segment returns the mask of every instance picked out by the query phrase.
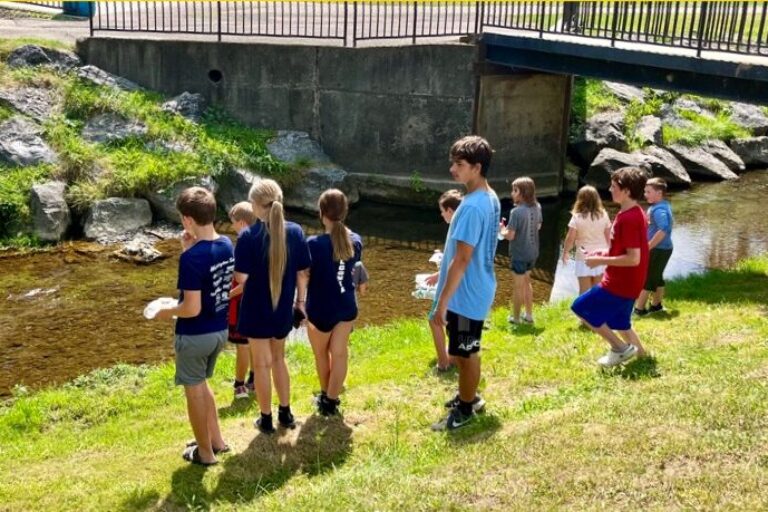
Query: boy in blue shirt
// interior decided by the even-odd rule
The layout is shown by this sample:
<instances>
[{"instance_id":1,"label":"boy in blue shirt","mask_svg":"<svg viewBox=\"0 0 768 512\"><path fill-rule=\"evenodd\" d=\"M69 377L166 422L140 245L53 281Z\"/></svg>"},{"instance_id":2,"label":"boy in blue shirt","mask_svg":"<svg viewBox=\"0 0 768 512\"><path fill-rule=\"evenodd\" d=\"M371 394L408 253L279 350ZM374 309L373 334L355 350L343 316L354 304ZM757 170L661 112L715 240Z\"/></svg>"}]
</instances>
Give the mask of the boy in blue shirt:
<instances>
[{"instance_id":1,"label":"boy in blue shirt","mask_svg":"<svg viewBox=\"0 0 768 512\"><path fill-rule=\"evenodd\" d=\"M484 138L477 136L467 136L454 143L450 151L452 178L466 186L467 191L451 222L446 240L436 292L437 299L430 320L438 329L447 326L449 342L449 355L453 356L459 371L459 394L445 404L452 409L446 418L432 426L433 430L455 430L468 424L485 403L476 395L481 373L479 353L483 324L492 304L496 288L494 261L500 215L500 205L497 195L489 185L486 178L493 150Z\"/></svg>"},{"instance_id":2,"label":"boy in blue shirt","mask_svg":"<svg viewBox=\"0 0 768 512\"><path fill-rule=\"evenodd\" d=\"M673 247L671 234L674 220L670 205L666 197L667 184L663 178L654 177L647 181L644 191L644 196L650 206L647 213L648 224L647 237L650 252L647 277L643 290L638 297L635 304L635 314L642 316L651 313L663 311L662 301L664 297L665 283L662 275L673 252ZM652 294L651 305L646 309L648 298Z\"/></svg>"},{"instance_id":3,"label":"boy in blue shirt","mask_svg":"<svg viewBox=\"0 0 768 512\"><path fill-rule=\"evenodd\" d=\"M178 286L180 297L178 305L161 309L155 318L167 320L177 317L175 343L176 368L175 383L184 386L189 419L195 438L183 453L183 458L192 463L208 466L217 463L216 454L230 451L220 432L215 399L206 379L212 377L218 355L227 342L229 293L234 273L234 254L230 239L215 232L213 224L216 213L216 204L213 193L199 186L183 190L176 203L184 229L182 240L183 251L179 261Z\"/></svg>"}]
</instances>

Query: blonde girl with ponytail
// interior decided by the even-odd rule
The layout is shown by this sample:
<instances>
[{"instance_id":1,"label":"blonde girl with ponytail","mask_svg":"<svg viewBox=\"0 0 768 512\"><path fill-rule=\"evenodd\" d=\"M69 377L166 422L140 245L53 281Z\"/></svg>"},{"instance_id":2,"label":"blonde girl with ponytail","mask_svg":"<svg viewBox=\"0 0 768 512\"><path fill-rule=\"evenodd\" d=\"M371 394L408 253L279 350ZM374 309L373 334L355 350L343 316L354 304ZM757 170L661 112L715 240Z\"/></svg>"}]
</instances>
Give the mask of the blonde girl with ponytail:
<instances>
[{"instance_id":1,"label":"blonde girl with ponytail","mask_svg":"<svg viewBox=\"0 0 768 512\"><path fill-rule=\"evenodd\" d=\"M254 423L263 433L275 433L271 414L272 380L279 399L278 420L280 425L287 428L295 428L295 422L290 406L290 380L285 358L285 339L293 327L294 307L302 306L306 292L305 280L300 280L298 276L310 266L309 253L303 231L299 225L284 219L283 194L279 185L272 179L260 179L253 184L248 196L258 221L241 233L235 252L235 278L244 288L237 331L248 338L255 392L261 415Z\"/></svg>"},{"instance_id":2,"label":"blonde girl with ponytail","mask_svg":"<svg viewBox=\"0 0 768 512\"><path fill-rule=\"evenodd\" d=\"M309 276L307 306L308 332L315 358L321 393L316 402L319 414L326 416L337 414L340 403L339 396L348 370L348 344L353 322L357 317L358 311L352 274L356 263L361 260L362 242L361 237L348 229L344 222L348 212L348 201L343 192L337 189L328 189L319 197L318 207L325 234L311 237L307 241L311 258Z\"/></svg>"}]
</instances>

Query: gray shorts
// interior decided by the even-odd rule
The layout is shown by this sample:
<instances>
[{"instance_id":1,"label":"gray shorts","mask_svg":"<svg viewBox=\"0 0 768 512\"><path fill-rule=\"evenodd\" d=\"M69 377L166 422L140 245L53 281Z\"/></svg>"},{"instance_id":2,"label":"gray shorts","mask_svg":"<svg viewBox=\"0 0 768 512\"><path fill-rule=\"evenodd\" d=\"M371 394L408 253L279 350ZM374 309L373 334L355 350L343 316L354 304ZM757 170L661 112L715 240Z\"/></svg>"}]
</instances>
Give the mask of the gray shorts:
<instances>
[{"instance_id":1,"label":"gray shorts","mask_svg":"<svg viewBox=\"0 0 768 512\"><path fill-rule=\"evenodd\" d=\"M193 386L200 383L213 376L215 366L217 358L227 341L228 330L197 335L175 335L174 347L176 368L175 379L175 385Z\"/></svg>"}]
</instances>

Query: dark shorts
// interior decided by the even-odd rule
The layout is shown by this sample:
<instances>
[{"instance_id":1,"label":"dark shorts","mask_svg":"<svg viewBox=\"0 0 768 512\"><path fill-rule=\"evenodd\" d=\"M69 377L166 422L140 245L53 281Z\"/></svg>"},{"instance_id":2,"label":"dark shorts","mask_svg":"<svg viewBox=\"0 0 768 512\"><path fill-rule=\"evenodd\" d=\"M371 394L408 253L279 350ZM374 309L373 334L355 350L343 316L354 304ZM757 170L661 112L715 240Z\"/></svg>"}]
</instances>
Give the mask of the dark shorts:
<instances>
[{"instance_id":1,"label":"dark shorts","mask_svg":"<svg viewBox=\"0 0 768 512\"><path fill-rule=\"evenodd\" d=\"M236 324L232 326L230 323L228 334L228 341L234 344L243 345L248 345L248 339L237 332L237 328Z\"/></svg>"},{"instance_id":2,"label":"dark shorts","mask_svg":"<svg viewBox=\"0 0 768 512\"><path fill-rule=\"evenodd\" d=\"M473 353L479 352L480 348L480 343L484 321L482 320L473 320L457 314L449 310L446 315L447 323L447 330L449 341L448 351L449 355L467 358Z\"/></svg>"},{"instance_id":3,"label":"dark shorts","mask_svg":"<svg viewBox=\"0 0 768 512\"><path fill-rule=\"evenodd\" d=\"M651 249L649 256L649 263L646 281L643 289L649 291L654 291L659 287L665 286L665 282L663 278L663 273L672 254L672 249Z\"/></svg>"},{"instance_id":4,"label":"dark shorts","mask_svg":"<svg viewBox=\"0 0 768 512\"><path fill-rule=\"evenodd\" d=\"M218 355L225 346L227 335L227 330L197 335L176 335L174 344L176 368L175 375L175 385L190 386L200 384L213 375Z\"/></svg>"},{"instance_id":5,"label":"dark shorts","mask_svg":"<svg viewBox=\"0 0 768 512\"><path fill-rule=\"evenodd\" d=\"M611 329L623 331L631 329L631 317L635 299L628 299L613 294L603 289L600 285L596 285L580 296L576 298L571 307L573 312L593 327L600 327L605 324Z\"/></svg>"},{"instance_id":6,"label":"dark shorts","mask_svg":"<svg viewBox=\"0 0 768 512\"><path fill-rule=\"evenodd\" d=\"M331 332L339 322L350 322L356 319L357 315L355 315L351 318L341 318L332 320L328 319L316 318L308 318L309 322L318 330L325 333Z\"/></svg>"},{"instance_id":7,"label":"dark shorts","mask_svg":"<svg viewBox=\"0 0 768 512\"><path fill-rule=\"evenodd\" d=\"M519 275L523 275L530 271L534 268L536 260L531 261L513 260L511 262L511 269L513 273Z\"/></svg>"}]
</instances>

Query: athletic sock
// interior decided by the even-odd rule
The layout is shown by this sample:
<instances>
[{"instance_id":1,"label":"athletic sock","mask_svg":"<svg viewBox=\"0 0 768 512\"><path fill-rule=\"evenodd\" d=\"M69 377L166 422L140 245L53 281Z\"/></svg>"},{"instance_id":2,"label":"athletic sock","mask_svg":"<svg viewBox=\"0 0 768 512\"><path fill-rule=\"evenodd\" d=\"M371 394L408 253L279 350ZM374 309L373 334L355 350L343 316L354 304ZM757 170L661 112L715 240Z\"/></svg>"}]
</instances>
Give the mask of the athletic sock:
<instances>
[{"instance_id":1,"label":"athletic sock","mask_svg":"<svg viewBox=\"0 0 768 512\"><path fill-rule=\"evenodd\" d=\"M470 416L472 413L472 403L470 402L465 402L460 399L459 398L458 410L465 416Z\"/></svg>"},{"instance_id":2,"label":"athletic sock","mask_svg":"<svg viewBox=\"0 0 768 512\"><path fill-rule=\"evenodd\" d=\"M247 382L249 384L253 384L254 382L254 375L253 371L250 371L249 374Z\"/></svg>"}]
</instances>

